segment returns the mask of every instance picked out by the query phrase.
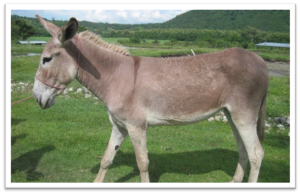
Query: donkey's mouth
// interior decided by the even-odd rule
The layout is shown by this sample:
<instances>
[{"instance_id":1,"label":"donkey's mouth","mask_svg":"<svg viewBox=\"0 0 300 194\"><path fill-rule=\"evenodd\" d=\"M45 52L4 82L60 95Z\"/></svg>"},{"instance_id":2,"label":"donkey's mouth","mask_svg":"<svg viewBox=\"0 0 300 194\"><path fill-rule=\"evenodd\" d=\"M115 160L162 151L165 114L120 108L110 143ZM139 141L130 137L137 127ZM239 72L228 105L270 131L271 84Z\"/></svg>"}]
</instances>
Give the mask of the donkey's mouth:
<instances>
[{"instance_id":1,"label":"donkey's mouth","mask_svg":"<svg viewBox=\"0 0 300 194\"><path fill-rule=\"evenodd\" d=\"M42 109L43 108L44 109L49 108L49 103L50 99L47 99L46 103L45 104L39 103Z\"/></svg>"},{"instance_id":2,"label":"donkey's mouth","mask_svg":"<svg viewBox=\"0 0 300 194\"><path fill-rule=\"evenodd\" d=\"M49 108L55 104L55 102L54 98L43 98L43 95L36 95L34 92L33 94L34 98L35 98L39 105L42 109L46 109Z\"/></svg>"},{"instance_id":3,"label":"donkey's mouth","mask_svg":"<svg viewBox=\"0 0 300 194\"><path fill-rule=\"evenodd\" d=\"M39 101L39 104L42 109L45 109L49 108L55 104L55 103L54 99L48 98L50 99L45 100L47 101L43 103L44 102Z\"/></svg>"}]
</instances>

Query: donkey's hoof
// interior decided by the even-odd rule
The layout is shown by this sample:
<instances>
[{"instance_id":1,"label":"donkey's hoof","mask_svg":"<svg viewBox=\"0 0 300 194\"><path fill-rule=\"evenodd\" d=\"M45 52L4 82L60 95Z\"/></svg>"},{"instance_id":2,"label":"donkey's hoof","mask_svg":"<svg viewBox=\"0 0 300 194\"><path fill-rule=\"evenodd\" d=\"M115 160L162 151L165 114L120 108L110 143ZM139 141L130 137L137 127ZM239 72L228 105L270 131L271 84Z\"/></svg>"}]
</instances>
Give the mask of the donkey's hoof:
<instances>
[{"instance_id":1,"label":"donkey's hoof","mask_svg":"<svg viewBox=\"0 0 300 194\"><path fill-rule=\"evenodd\" d=\"M243 181L236 181L233 179L229 182L227 183L241 183Z\"/></svg>"}]
</instances>

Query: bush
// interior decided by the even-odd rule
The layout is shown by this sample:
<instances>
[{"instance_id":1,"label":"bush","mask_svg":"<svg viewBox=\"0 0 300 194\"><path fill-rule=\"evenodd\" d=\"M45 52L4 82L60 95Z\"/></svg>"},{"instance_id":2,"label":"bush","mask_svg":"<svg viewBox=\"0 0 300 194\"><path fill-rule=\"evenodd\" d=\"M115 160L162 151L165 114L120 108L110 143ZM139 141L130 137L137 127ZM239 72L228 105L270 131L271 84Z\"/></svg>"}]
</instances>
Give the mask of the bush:
<instances>
[{"instance_id":1,"label":"bush","mask_svg":"<svg viewBox=\"0 0 300 194\"><path fill-rule=\"evenodd\" d=\"M121 39L117 41L119 44L125 44L129 42L128 40Z\"/></svg>"},{"instance_id":2,"label":"bush","mask_svg":"<svg viewBox=\"0 0 300 194\"><path fill-rule=\"evenodd\" d=\"M248 42L242 42L241 45L244 49L247 49L248 47Z\"/></svg>"},{"instance_id":3,"label":"bush","mask_svg":"<svg viewBox=\"0 0 300 194\"><path fill-rule=\"evenodd\" d=\"M157 44L159 44L159 40L158 39L154 39L152 43Z\"/></svg>"},{"instance_id":4,"label":"bush","mask_svg":"<svg viewBox=\"0 0 300 194\"><path fill-rule=\"evenodd\" d=\"M129 40L130 43L140 43L141 41L141 39L139 37L135 36L131 36Z\"/></svg>"}]
</instances>

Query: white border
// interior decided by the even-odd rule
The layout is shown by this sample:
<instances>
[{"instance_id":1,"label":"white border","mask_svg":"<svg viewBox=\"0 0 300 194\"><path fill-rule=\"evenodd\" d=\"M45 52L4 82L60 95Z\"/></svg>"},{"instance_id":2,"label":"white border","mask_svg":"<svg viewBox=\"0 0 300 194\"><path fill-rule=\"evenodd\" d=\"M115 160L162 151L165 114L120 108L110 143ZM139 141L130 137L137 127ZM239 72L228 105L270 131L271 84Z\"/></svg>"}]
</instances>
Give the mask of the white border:
<instances>
[{"instance_id":1,"label":"white border","mask_svg":"<svg viewBox=\"0 0 300 194\"><path fill-rule=\"evenodd\" d=\"M260 188L295 188L289 183L9 183L6 188L115 188L113 189L120 188L203 188L201 189L210 188L245 188L249 189Z\"/></svg>"},{"instance_id":2,"label":"white border","mask_svg":"<svg viewBox=\"0 0 300 194\"><path fill-rule=\"evenodd\" d=\"M199 4L193 3L187 4L189 3L168 4L164 3L160 4L155 3L151 4L152 3L144 4L132 4L128 3L124 4L119 3L117 4L6 4L6 14L10 13L11 10L198 10L242 10L288 10L295 9L295 4ZM61 9L57 9L58 5ZM99 7L99 9L96 8Z\"/></svg>"},{"instance_id":3,"label":"white border","mask_svg":"<svg viewBox=\"0 0 300 194\"><path fill-rule=\"evenodd\" d=\"M11 15L9 18L7 14L11 12L7 8L6 11L6 26L5 33L6 39L5 44L6 48L6 62L5 66L6 84L5 98L6 104L5 102L6 107L5 108L6 114L5 140L6 145L5 146L6 150L5 151L6 156L5 157L5 175L8 175L5 180L6 186L8 189L8 184L11 183L11 84L10 86L11 81L11 41L7 41L12 39L11 38Z\"/></svg>"},{"instance_id":4,"label":"white border","mask_svg":"<svg viewBox=\"0 0 300 194\"><path fill-rule=\"evenodd\" d=\"M295 10L295 6L294 4L293 9L290 9L290 117L291 121L290 128L290 179L290 183L294 185L295 188L296 186L296 141L295 143L296 137L296 57L295 53L296 49L296 24L295 17L296 15Z\"/></svg>"},{"instance_id":5,"label":"white border","mask_svg":"<svg viewBox=\"0 0 300 194\"><path fill-rule=\"evenodd\" d=\"M295 69L295 4L197 4L194 3L190 4L158 4L136 4L6 4L6 69L6 151L6 163L5 174L6 188L295 188L295 137L296 137L295 130ZM176 9L185 10L193 10L197 9L202 10L208 9L213 10L236 10L240 9L249 10L290 10L290 90L290 108L291 128L290 135L290 183L258 183L254 184L242 183L238 184L222 183L153 183L149 184L139 183L104 183L100 184L82 183L11 183L11 102L11 94L10 90L11 74L11 70L10 66L11 62L11 31L11 10L57 10L57 5L61 8L59 10L94 10L98 7L102 10L172 10Z\"/></svg>"}]
</instances>

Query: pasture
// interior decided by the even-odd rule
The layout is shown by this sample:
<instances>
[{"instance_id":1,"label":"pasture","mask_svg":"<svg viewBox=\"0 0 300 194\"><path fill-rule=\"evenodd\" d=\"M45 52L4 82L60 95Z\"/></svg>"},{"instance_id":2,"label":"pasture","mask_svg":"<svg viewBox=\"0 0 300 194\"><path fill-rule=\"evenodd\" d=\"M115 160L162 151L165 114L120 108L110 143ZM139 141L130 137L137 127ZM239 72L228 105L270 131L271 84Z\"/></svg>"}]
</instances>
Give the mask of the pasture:
<instances>
[{"instance_id":1,"label":"pasture","mask_svg":"<svg viewBox=\"0 0 300 194\"><path fill-rule=\"evenodd\" d=\"M110 136L111 126L104 105L97 99L91 97L85 98L84 92L77 93L77 88L83 87L75 80L68 88L72 86L73 90L56 98L56 104L50 109L42 110L33 99L23 102L12 107L11 120L11 154L12 182L92 182L98 173L101 156L104 152ZM221 121L204 121L196 124L183 126L155 127L148 129L149 170L151 182L226 182L230 181L235 170L238 159L237 145L229 125ZM265 140L262 145L265 151L265 155L262 165L258 182L290 182L290 144L289 129L286 125L284 130L272 125L270 120L271 127L266 129ZM13 56L11 65L12 75L12 103L31 95L31 91L35 73L38 66L40 56L31 56L17 57ZM105 178L104 182L141 182L132 145L128 137L120 149ZM289 77L270 77L269 92L267 103L267 116L272 118L284 116L289 116L289 94L290 88ZM164 43L161 49L150 48L146 49L131 49L132 55L151 56L174 55L179 55L185 53L190 53L190 45L184 47L176 46L166 49ZM12 45L12 53L32 52L41 53L44 46ZM198 48L193 50L197 53L211 52L219 49L207 48ZM281 51L274 50L272 55L281 56ZM249 166L243 181L248 180ZM116 43L119 40L111 40Z\"/></svg>"},{"instance_id":2,"label":"pasture","mask_svg":"<svg viewBox=\"0 0 300 194\"><path fill-rule=\"evenodd\" d=\"M208 45L200 42L179 41L173 42L169 40L161 40L145 39L138 43L129 42L129 38L103 38L105 41L116 44L121 44L126 47L130 48L131 54L137 56L143 56L164 57L186 55L192 55L191 50L192 48L196 54L212 52L221 50L227 48L226 45L221 44L208 47ZM276 48L254 47L247 49L259 55L263 58L268 61L290 61L290 53L288 49L284 48ZM20 45L16 43L12 43L12 56L28 55L26 54L31 53L42 53L44 46L32 45ZM50 37L31 37L26 40L41 40L48 41Z\"/></svg>"}]
</instances>

